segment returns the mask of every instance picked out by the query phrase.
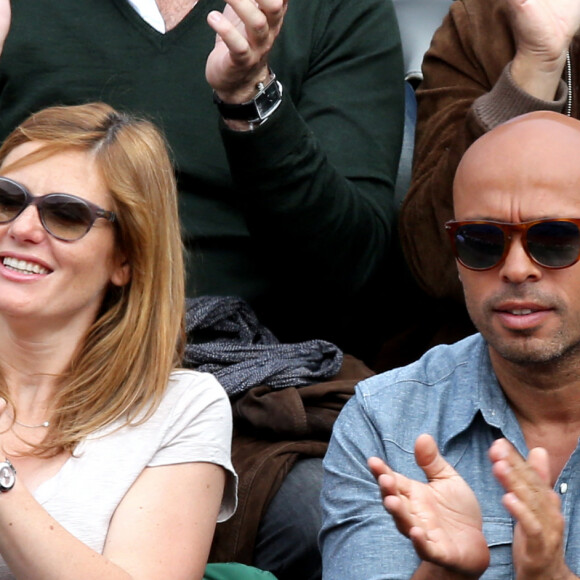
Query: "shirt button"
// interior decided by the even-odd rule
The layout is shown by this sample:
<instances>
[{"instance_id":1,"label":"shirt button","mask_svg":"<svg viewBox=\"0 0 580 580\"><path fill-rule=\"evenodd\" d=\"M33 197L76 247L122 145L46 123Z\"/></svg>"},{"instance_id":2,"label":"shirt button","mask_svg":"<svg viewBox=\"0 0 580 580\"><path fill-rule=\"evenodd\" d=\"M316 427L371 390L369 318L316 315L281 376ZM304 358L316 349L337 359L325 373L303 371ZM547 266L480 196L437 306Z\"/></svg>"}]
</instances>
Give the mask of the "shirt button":
<instances>
[{"instance_id":1,"label":"shirt button","mask_svg":"<svg viewBox=\"0 0 580 580\"><path fill-rule=\"evenodd\" d=\"M568 487L567 483L563 482L565 483L561 483L559 487L560 494L565 494L567 491Z\"/></svg>"}]
</instances>

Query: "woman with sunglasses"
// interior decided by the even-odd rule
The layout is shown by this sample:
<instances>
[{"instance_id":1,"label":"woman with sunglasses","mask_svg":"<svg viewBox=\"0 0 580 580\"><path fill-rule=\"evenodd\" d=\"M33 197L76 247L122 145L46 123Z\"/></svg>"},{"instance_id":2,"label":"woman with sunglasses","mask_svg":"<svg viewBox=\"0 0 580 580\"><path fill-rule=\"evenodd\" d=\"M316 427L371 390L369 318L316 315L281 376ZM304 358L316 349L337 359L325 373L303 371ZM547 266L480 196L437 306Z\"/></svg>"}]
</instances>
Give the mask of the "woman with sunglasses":
<instances>
[{"instance_id":1,"label":"woman with sunglasses","mask_svg":"<svg viewBox=\"0 0 580 580\"><path fill-rule=\"evenodd\" d=\"M231 414L228 400L214 377L192 371L176 370L181 356L184 291L182 253L173 172L163 139L150 123L125 116L102 104L46 109L28 119L9 136L0 149L0 550L0 578L117 579L202 578L216 521L231 515L235 502L235 476L230 462Z\"/></svg>"}]
</instances>

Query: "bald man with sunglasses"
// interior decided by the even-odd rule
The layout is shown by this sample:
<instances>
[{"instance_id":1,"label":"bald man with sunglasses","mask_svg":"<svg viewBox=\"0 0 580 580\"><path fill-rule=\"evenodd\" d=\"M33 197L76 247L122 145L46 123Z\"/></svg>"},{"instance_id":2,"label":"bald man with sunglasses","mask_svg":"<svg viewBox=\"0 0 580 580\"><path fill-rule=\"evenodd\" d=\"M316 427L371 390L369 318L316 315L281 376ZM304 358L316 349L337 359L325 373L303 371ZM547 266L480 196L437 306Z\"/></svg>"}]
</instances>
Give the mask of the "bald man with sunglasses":
<instances>
[{"instance_id":1,"label":"bald man with sunglasses","mask_svg":"<svg viewBox=\"0 0 580 580\"><path fill-rule=\"evenodd\" d=\"M447 224L469 313L479 333L452 345L437 346L416 363L363 381L337 420L326 460L322 499L324 518L321 540L325 579L456 580L470 579L565 580L578 578L580 573L580 247L580 121L556 113L536 111L496 127L473 144L462 159L454 181L455 219Z\"/></svg>"}]
</instances>

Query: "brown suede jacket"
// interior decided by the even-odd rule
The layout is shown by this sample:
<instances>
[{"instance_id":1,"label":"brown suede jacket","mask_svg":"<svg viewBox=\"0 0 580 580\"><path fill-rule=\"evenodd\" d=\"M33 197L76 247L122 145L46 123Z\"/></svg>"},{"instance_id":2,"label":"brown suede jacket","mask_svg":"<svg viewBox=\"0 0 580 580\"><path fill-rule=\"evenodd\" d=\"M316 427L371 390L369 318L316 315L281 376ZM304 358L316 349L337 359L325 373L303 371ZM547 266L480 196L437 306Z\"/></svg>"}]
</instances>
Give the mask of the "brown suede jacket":
<instances>
[{"instance_id":1,"label":"brown suede jacket","mask_svg":"<svg viewBox=\"0 0 580 580\"><path fill-rule=\"evenodd\" d=\"M266 385L254 387L232 402L234 425L234 435L232 445L232 461L239 478L237 511L231 518L217 526L209 559L210 562L229 562L234 561L250 565L253 561L255 541L263 514L296 460L306 457L323 457L326 451L334 423L341 409L354 393L355 384L375 374L363 362L349 355L344 355L341 371L333 379L308 386L273 389Z\"/></svg>"},{"instance_id":2,"label":"brown suede jacket","mask_svg":"<svg viewBox=\"0 0 580 580\"><path fill-rule=\"evenodd\" d=\"M463 302L463 295L450 245L443 226L447 220L453 219L452 184L456 168L463 154L470 144L485 132L500 123L521 114L537 110L566 111L567 85L562 81L554 102L541 101L520 90L509 75L510 63L516 51L504 0L457 0L451 5L449 13L436 33L422 63L424 79L417 91L418 111L412 184L401 209L400 218L401 241L411 271L423 289L437 298L450 298ZM580 69L580 56L577 37L570 48L572 67L572 115L578 117L578 77Z\"/></svg>"}]
</instances>

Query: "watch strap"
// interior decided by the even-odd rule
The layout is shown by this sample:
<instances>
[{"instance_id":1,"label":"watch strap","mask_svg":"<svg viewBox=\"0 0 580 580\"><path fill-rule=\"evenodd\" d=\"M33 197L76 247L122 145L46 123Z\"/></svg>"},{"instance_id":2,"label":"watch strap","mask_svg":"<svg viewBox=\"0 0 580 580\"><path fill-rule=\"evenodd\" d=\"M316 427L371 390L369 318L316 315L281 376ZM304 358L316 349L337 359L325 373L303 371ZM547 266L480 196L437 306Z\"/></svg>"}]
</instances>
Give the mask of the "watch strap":
<instances>
[{"instance_id":1,"label":"watch strap","mask_svg":"<svg viewBox=\"0 0 580 580\"><path fill-rule=\"evenodd\" d=\"M249 123L260 123L265 121L279 106L281 102L283 89L281 84L277 80L273 72L268 84L259 83L257 86L258 92L254 98L244 103L238 104L227 103L221 100L214 90L213 97L214 103L216 104L221 115L224 119L231 120L245 121Z\"/></svg>"}]
</instances>

